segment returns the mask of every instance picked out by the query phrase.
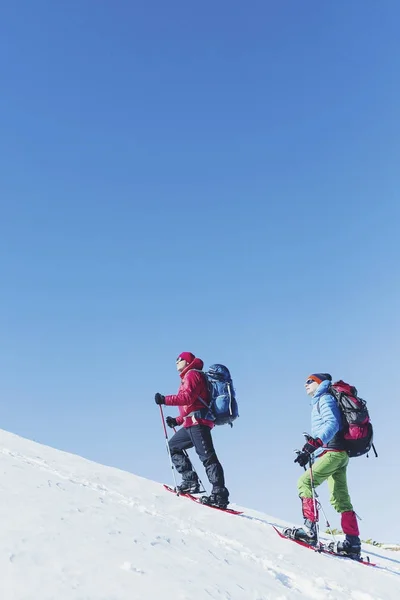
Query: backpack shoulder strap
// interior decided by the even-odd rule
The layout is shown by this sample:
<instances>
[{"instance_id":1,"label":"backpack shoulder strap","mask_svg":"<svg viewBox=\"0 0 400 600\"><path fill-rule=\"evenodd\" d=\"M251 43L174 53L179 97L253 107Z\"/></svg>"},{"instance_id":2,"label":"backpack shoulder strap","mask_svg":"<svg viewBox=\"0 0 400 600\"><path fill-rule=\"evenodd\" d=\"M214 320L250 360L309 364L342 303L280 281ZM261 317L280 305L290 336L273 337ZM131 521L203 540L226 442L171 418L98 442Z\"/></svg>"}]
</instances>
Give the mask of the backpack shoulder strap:
<instances>
[{"instance_id":1,"label":"backpack shoulder strap","mask_svg":"<svg viewBox=\"0 0 400 600\"><path fill-rule=\"evenodd\" d=\"M195 371L202 374L204 378L207 388L209 397L210 397L209 383L205 372L203 370L199 369L190 369L191 371ZM198 396L198 398L203 404L206 408L210 408L210 407L211 401L210 403L211 398L209 398L209 400L208 404L201 396Z\"/></svg>"}]
</instances>

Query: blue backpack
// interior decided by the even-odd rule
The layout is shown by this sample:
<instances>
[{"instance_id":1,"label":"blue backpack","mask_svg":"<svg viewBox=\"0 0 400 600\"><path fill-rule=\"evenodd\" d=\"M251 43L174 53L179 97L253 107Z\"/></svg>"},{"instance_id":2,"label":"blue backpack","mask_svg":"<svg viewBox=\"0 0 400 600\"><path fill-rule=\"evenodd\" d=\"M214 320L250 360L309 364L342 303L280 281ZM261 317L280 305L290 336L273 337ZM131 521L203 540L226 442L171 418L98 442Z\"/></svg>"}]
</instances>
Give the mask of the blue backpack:
<instances>
[{"instance_id":1,"label":"blue backpack","mask_svg":"<svg viewBox=\"0 0 400 600\"><path fill-rule=\"evenodd\" d=\"M232 423L239 415L238 410L238 406L231 376L228 368L220 364L214 364L210 366L209 370L203 373L206 379L209 392L210 401L208 405L203 399L199 398L207 408L200 411L202 413L201 417L205 419L213 421L215 425L220 425L229 424L232 428Z\"/></svg>"}]
</instances>

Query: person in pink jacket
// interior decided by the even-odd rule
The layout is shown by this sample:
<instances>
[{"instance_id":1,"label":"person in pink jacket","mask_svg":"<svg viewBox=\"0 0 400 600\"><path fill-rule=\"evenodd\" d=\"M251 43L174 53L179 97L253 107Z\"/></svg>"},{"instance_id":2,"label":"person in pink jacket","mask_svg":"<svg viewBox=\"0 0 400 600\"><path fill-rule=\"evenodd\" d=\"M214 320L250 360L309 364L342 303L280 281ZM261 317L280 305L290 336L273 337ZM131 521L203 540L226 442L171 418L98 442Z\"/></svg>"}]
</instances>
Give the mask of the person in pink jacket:
<instances>
[{"instance_id":1,"label":"person in pink jacket","mask_svg":"<svg viewBox=\"0 0 400 600\"><path fill-rule=\"evenodd\" d=\"M189 352L183 352L178 357L176 362L178 371L182 380L177 394L164 396L159 393L155 394L155 403L179 407L179 416L175 418L168 416L166 420L167 425L172 428L182 425L184 426L173 435L169 442L171 458L176 469L182 476L182 483L177 488L178 492L195 494L201 492L198 477L186 452L187 449L194 447L203 465L212 488L211 496L202 496L202 502L224 508L229 505L229 493L225 485L224 472L216 454L212 440L211 431L214 425L213 421L205 419L207 411L206 406L209 402L209 394L206 377L202 371L204 365L203 361Z\"/></svg>"}]
</instances>

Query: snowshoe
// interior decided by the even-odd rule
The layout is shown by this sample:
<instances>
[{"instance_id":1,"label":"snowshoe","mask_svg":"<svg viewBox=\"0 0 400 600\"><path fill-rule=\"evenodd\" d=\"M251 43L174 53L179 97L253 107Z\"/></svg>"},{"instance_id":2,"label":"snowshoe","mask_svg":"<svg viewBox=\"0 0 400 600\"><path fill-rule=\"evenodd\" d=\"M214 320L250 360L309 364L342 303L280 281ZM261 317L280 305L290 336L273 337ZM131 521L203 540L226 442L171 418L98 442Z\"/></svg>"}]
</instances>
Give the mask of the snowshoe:
<instances>
[{"instance_id":1,"label":"snowshoe","mask_svg":"<svg viewBox=\"0 0 400 600\"><path fill-rule=\"evenodd\" d=\"M201 493L199 481L183 481L180 485L176 486L175 491L179 494L196 494Z\"/></svg>"},{"instance_id":2,"label":"snowshoe","mask_svg":"<svg viewBox=\"0 0 400 600\"><path fill-rule=\"evenodd\" d=\"M223 510L227 508L229 503L228 499L225 495L213 493L209 496L202 496L201 499L201 503L210 506L214 506Z\"/></svg>"},{"instance_id":3,"label":"snowshoe","mask_svg":"<svg viewBox=\"0 0 400 600\"><path fill-rule=\"evenodd\" d=\"M346 535L346 539L343 541L336 542L331 542L328 546L329 550L338 554L351 557L357 559L361 557L361 544L359 536L354 536Z\"/></svg>"},{"instance_id":4,"label":"snowshoe","mask_svg":"<svg viewBox=\"0 0 400 600\"><path fill-rule=\"evenodd\" d=\"M297 528L288 528L284 529L283 534L287 537L293 539L302 541L310 545L316 545L318 541L317 531L316 528L316 524L308 519L306 519L303 527Z\"/></svg>"}]
</instances>

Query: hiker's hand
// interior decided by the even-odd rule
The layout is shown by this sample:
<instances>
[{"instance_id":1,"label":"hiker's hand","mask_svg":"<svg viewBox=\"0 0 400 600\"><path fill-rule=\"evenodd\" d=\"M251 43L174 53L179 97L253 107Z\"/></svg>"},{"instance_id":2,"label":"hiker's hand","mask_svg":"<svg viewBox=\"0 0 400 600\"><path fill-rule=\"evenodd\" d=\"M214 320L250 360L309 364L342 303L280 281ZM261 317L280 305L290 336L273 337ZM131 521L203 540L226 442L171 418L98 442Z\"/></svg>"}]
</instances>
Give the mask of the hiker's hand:
<instances>
[{"instance_id":1,"label":"hiker's hand","mask_svg":"<svg viewBox=\"0 0 400 600\"><path fill-rule=\"evenodd\" d=\"M298 452L296 459L294 460L295 464L297 462L301 467L305 467L309 461L311 454L315 452L315 451L324 444L319 438L313 438L308 435L306 444L303 447L301 452Z\"/></svg>"},{"instance_id":2,"label":"hiker's hand","mask_svg":"<svg viewBox=\"0 0 400 600\"><path fill-rule=\"evenodd\" d=\"M294 461L294 462L299 464L301 467L305 467L308 463L310 459L310 455L309 453L304 451L305 452L298 452L297 456Z\"/></svg>"},{"instance_id":3,"label":"hiker's hand","mask_svg":"<svg viewBox=\"0 0 400 600\"><path fill-rule=\"evenodd\" d=\"M170 417L172 416L167 416L166 421L166 425L167 423L168 427L173 428L177 427L177 422L176 418Z\"/></svg>"},{"instance_id":4,"label":"hiker's hand","mask_svg":"<svg viewBox=\"0 0 400 600\"><path fill-rule=\"evenodd\" d=\"M156 393L155 396L155 402L158 406L159 405L165 404L165 396L159 393Z\"/></svg>"},{"instance_id":5,"label":"hiker's hand","mask_svg":"<svg viewBox=\"0 0 400 600\"><path fill-rule=\"evenodd\" d=\"M314 452L323 445L323 443L320 438L314 438L310 436L309 436L306 443L303 447L301 452L308 452L306 453L311 454Z\"/></svg>"}]
</instances>

